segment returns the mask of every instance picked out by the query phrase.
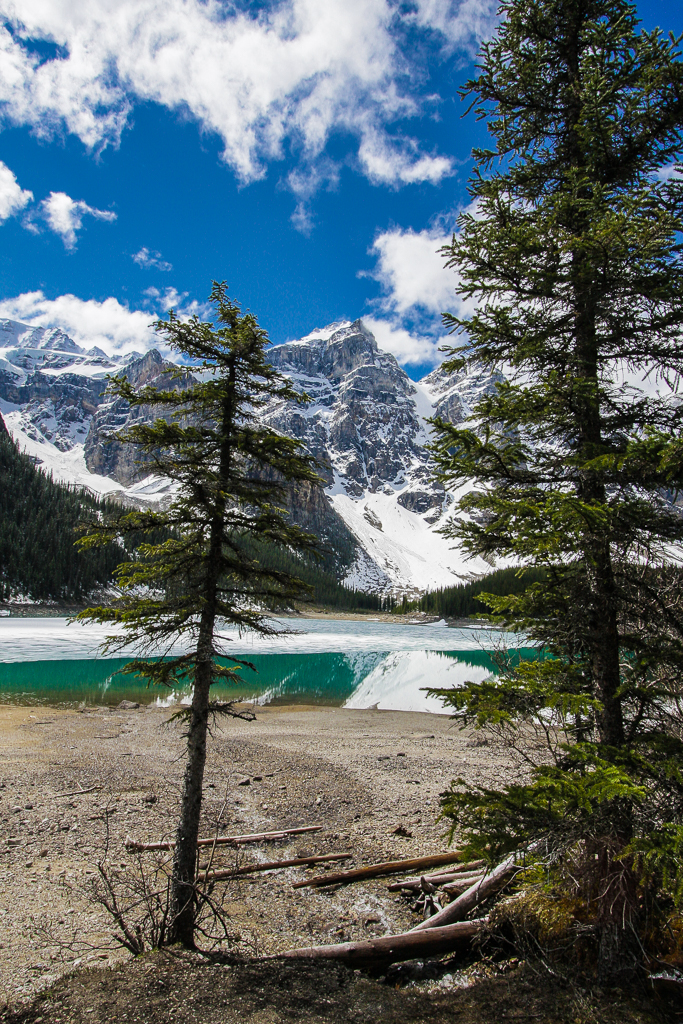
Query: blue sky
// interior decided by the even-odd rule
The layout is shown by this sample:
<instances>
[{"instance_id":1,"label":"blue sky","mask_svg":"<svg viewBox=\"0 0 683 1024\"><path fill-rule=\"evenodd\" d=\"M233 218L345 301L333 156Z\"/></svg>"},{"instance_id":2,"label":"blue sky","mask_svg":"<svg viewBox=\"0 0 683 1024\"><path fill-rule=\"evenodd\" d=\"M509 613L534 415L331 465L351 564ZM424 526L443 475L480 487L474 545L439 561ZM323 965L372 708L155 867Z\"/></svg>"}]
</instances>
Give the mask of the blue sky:
<instances>
[{"instance_id":1,"label":"blue sky","mask_svg":"<svg viewBox=\"0 0 683 1024\"><path fill-rule=\"evenodd\" d=\"M436 253L466 201L470 146L484 138L484 127L461 117L462 105L455 92L469 74L480 39L493 30L494 0L278 0L274 3L179 0L0 0L0 316L61 327L81 343L97 343L111 352L147 348L153 341L147 324L171 305L183 311L201 310L213 277L227 280L232 295L257 314L275 343L297 338L336 319L363 316L414 378L438 361L441 309L456 308L453 279ZM648 0L637 5L645 26L683 31L683 6L675 0Z\"/></svg>"}]
</instances>

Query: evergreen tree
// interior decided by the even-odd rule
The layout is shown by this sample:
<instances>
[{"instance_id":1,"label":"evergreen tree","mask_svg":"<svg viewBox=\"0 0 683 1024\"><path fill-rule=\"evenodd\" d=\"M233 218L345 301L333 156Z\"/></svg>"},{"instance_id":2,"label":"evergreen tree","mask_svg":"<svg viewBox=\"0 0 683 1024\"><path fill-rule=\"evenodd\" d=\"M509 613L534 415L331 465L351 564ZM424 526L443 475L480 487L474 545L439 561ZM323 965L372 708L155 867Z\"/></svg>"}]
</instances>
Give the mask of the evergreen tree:
<instances>
[{"instance_id":1,"label":"evergreen tree","mask_svg":"<svg viewBox=\"0 0 683 1024\"><path fill-rule=\"evenodd\" d=\"M491 858L540 840L565 906L582 907L584 934L595 934L601 974L610 975L632 962L658 892L660 909L683 891L683 755L682 732L683 608L680 570L667 564L667 549L683 540L683 520L676 496L683 481L683 405L673 394L683 369L682 179L670 171L681 153L683 132L683 72L677 39L639 30L634 7L623 0L505 0L498 32L483 47L477 74L463 90L495 139L495 149L474 151L476 169L470 183L472 205L444 254L460 276L459 293L477 304L471 320L443 317L451 331L463 333L463 344L451 348L450 370L470 364L504 371L508 379L480 401L470 422L458 428L437 420L435 450L442 481L455 486L474 478L480 485L460 502L464 517L447 531L475 555L508 557L543 574L522 594L488 599L498 621L523 630L554 657L518 665L495 680L444 695L464 722L490 728L519 746L531 767L528 782L490 790L453 784L442 806L473 847ZM525 743L534 728L546 747L541 754Z\"/></svg>"},{"instance_id":2,"label":"evergreen tree","mask_svg":"<svg viewBox=\"0 0 683 1024\"><path fill-rule=\"evenodd\" d=\"M10 600L12 595L19 593L36 601L49 600L82 601L95 587L109 585L114 567L126 556L125 550L116 542L96 551L79 551L75 545L77 529L89 521L112 512L117 507L112 501L95 498L83 490L58 484L36 467L29 456L19 452L0 415L0 599Z\"/></svg>"},{"instance_id":3,"label":"evergreen tree","mask_svg":"<svg viewBox=\"0 0 683 1024\"><path fill-rule=\"evenodd\" d=\"M315 551L316 539L288 521L287 513L278 505L287 482L318 481L311 458L304 453L301 443L279 434L261 423L258 412L271 399L306 402L266 361L267 336L252 314L241 315L238 304L229 300L224 285L215 283L210 297L215 310L215 325L195 318L182 323L172 311L154 326L176 352L201 368L200 380L190 381L182 367L170 372L168 389L148 385L137 389L123 376L113 378L108 391L136 407L149 406L164 414L150 424L141 422L115 435L119 441L133 445L151 461L156 471L177 483L176 496L166 511L132 511L102 525L83 539L84 548L97 547L118 534L168 532L166 541L138 544L135 560L120 565L117 574L122 596L116 608L88 608L80 618L119 623L123 629L108 639L107 650L116 651L131 643L142 655L125 667L165 686L182 679L192 683L192 703L187 712L187 757L173 859L170 924L166 940L193 947L196 916L195 875L208 725L211 714L239 715L233 704L211 700L212 683L233 680L244 662L231 656L217 633L225 622L266 635L276 631L263 612L274 601L287 601L304 594L307 587L294 573L255 558L254 543L297 551ZM161 660L180 641L188 652ZM217 657L230 659L230 667L221 667Z\"/></svg>"}]
</instances>

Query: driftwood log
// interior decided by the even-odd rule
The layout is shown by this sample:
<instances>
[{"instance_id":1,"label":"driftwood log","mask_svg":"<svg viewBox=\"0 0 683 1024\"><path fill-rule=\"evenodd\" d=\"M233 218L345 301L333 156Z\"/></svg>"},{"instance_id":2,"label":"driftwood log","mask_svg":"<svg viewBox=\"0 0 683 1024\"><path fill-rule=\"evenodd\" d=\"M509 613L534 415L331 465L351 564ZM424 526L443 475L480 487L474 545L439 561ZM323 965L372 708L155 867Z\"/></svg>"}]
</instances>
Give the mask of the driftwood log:
<instances>
[{"instance_id":1,"label":"driftwood log","mask_svg":"<svg viewBox=\"0 0 683 1024\"><path fill-rule=\"evenodd\" d=\"M459 852L455 851L449 854L437 855L400 861L386 862L342 872L313 877L293 884L293 888L318 887L341 883L347 884L364 879L378 877L382 875L399 873L403 871L415 871L424 868L435 867L457 861L460 856Z\"/></svg>"},{"instance_id":2,"label":"driftwood log","mask_svg":"<svg viewBox=\"0 0 683 1024\"><path fill-rule=\"evenodd\" d=\"M308 958L341 960L352 966L388 964L423 956L435 956L468 948L473 938L477 936L487 921L486 917L418 933L414 931L368 940L329 945L298 948L268 959L301 959Z\"/></svg>"},{"instance_id":3,"label":"driftwood log","mask_svg":"<svg viewBox=\"0 0 683 1024\"><path fill-rule=\"evenodd\" d=\"M477 877L466 879L458 880L456 875L456 879L447 883L441 883L439 886L447 895L451 896L460 894L477 882L483 880L485 876L482 874Z\"/></svg>"},{"instance_id":4,"label":"driftwood log","mask_svg":"<svg viewBox=\"0 0 683 1024\"><path fill-rule=\"evenodd\" d=\"M437 888L442 888L446 891L452 891L456 888L460 891L467 888L476 881L484 877L483 872L461 874L450 873L441 875L428 875L418 876L390 884L387 888L388 891L417 891L422 889L423 881Z\"/></svg>"},{"instance_id":5,"label":"driftwood log","mask_svg":"<svg viewBox=\"0 0 683 1024\"><path fill-rule=\"evenodd\" d=\"M200 871L201 879L207 881L225 880L252 873L285 868L294 866L311 865L323 862L341 861L352 858L352 853L344 853L340 854L329 854L295 858L277 861L266 862L247 865L234 869L217 869Z\"/></svg>"},{"instance_id":6,"label":"driftwood log","mask_svg":"<svg viewBox=\"0 0 683 1024\"><path fill-rule=\"evenodd\" d=\"M320 825L313 825L267 832L230 836L221 836L213 838L204 838L197 841L197 847L219 845L239 845L258 842L285 839L291 836L320 831L324 828ZM130 852L155 851L162 851L174 849L175 841L164 841L148 843L140 842L127 838L124 845Z\"/></svg>"},{"instance_id":7,"label":"driftwood log","mask_svg":"<svg viewBox=\"0 0 683 1024\"><path fill-rule=\"evenodd\" d=\"M478 860L455 865L447 871L410 877L399 882L391 883L387 888L388 891L398 891L402 888L406 888L421 884L422 876L426 881L439 886L443 883L452 881L464 875L473 875L479 868L483 868L484 860Z\"/></svg>"},{"instance_id":8,"label":"driftwood log","mask_svg":"<svg viewBox=\"0 0 683 1024\"><path fill-rule=\"evenodd\" d=\"M412 931L421 931L433 928L438 928L461 921L480 904L505 886L511 877L521 868L520 859L524 856L524 852L530 852L535 846L526 851L513 853L480 880L474 882L468 889L435 915L417 925Z\"/></svg>"}]
</instances>

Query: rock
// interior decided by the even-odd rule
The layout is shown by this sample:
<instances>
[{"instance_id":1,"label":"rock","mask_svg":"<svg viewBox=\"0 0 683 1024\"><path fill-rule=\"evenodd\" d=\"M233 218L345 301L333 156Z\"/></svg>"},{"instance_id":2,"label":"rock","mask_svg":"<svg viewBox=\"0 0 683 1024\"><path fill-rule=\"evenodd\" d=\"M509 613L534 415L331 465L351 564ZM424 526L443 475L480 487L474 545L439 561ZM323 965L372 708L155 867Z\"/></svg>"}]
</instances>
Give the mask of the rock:
<instances>
[{"instance_id":1,"label":"rock","mask_svg":"<svg viewBox=\"0 0 683 1024\"><path fill-rule=\"evenodd\" d=\"M107 435L140 422L150 421L158 415L164 415L144 406L132 409L124 399L106 397L100 403L90 421L84 451L86 465L90 472L108 476L127 486L148 475L151 456L146 457L136 450L117 441L107 442ZM185 382L181 380L170 380L165 374L176 366L163 358L157 349L152 349L144 355L130 362L124 373L135 386L152 385L163 386L172 390L181 390ZM189 373L186 379L188 383L194 382L194 378ZM166 419L172 414L166 413ZM100 383L100 391L104 390Z\"/></svg>"},{"instance_id":2,"label":"rock","mask_svg":"<svg viewBox=\"0 0 683 1024\"><path fill-rule=\"evenodd\" d=\"M492 393L504 377L475 370L450 375L439 367L415 385L391 354L382 351L363 320L336 322L300 340L276 346L267 354L270 362L313 400L305 411L293 403L274 400L261 411L266 423L301 441L318 462L323 484L312 482L286 488L283 500L293 523L317 534L332 552L340 577L365 579L368 587L383 591L412 584L405 571L381 554L383 525L375 506L359 513L377 532L369 543L366 530L352 517L346 523L334 505L340 491L355 501L377 494L388 497L388 512L380 515L388 525L391 512L420 517L419 529L434 527L452 508L454 497L433 480L424 417L433 411L446 421L462 424L481 397ZM63 331L32 327L0 319L0 349L4 355L0 373L0 397L20 409L18 425L30 438L67 453L82 445L88 471L111 477L128 488L150 472L141 454L116 441L107 444L108 434L154 417L151 407L130 408L125 401L104 395L107 372L122 371L135 386L158 383L181 389L193 380L191 374L174 382L163 376L172 365L157 350L120 357L80 348ZM168 500L162 483L149 502ZM334 486L336 494L326 494L323 488ZM138 495L133 501L146 504L148 499Z\"/></svg>"},{"instance_id":3,"label":"rock","mask_svg":"<svg viewBox=\"0 0 683 1024\"><path fill-rule=\"evenodd\" d=\"M398 504L409 511L419 514L424 514L434 507L442 504L445 492L438 493L435 488L434 492L430 492L418 490L403 492L397 499Z\"/></svg>"},{"instance_id":4,"label":"rock","mask_svg":"<svg viewBox=\"0 0 683 1024\"><path fill-rule=\"evenodd\" d=\"M381 532L384 530L381 522L377 515L371 510L366 507L363 514L365 520L375 529Z\"/></svg>"},{"instance_id":5,"label":"rock","mask_svg":"<svg viewBox=\"0 0 683 1024\"><path fill-rule=\"evenodd\" d=\"M251 784L251 779L247 777L236 783L240 786L247 786Z\"/></svg>"},{"instance_id":6,"label":"rock","mask_svg":"<svg viewBox=\"0 0 683 1024\"><path fill-rule=\"evenodd\" d=\"M131 701L124 699L117 706L117 710L132 710L137 709L141 706L139 703Z\"/></svg>"},{"instance_id":7,"label":"rock","mask_svg":"<svg viewBox=\"0 0 683 1024\"><path fill-rule=\"evenodd\" d=\"M410 830L406 828L402 825L400 825L395 829L394 829L392 834L396 835L401 837L412 838L413 834Z\"/></svg>"}]
</instances>

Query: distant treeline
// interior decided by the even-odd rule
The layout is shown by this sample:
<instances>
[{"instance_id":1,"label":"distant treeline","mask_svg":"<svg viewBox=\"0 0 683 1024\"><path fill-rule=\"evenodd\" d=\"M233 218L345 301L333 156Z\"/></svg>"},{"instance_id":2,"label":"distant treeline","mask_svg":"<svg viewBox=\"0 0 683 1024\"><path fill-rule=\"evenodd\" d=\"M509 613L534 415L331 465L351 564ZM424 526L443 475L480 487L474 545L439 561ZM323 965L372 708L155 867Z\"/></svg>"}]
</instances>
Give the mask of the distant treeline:
<instances>
[{"instance_id":1,"label":"distant treeline","mask_svg":"<svg viewBox=\"0 0 683 1024\"><path fill-rule=\"evenodd\" d=\"M97 586L110 582L114 568L128 556L116 545L82 553L74 545L77 526L100 514L107 514L117 507L110 502L98 500L85 492L57 484L36 468L31 458L19 452L0 417L0 598L7 600L13 595L21 594L35 600L80 600Z\"/></svg>"},{"instance_id":2,"label":"distant treeline","mask_svg":"<svg viewBox=\"0 0 683 1024\"><path fill-rule=\"evenodd\" d=\"M533 583L543 579L544 569L527 569L521 577L517 575L518 571L515 567L495 571L476 581L431 591L422 596L417 602L409 603L408 608L438 615L442 617L465 618L487 611L486 605L478 599L478 594L489 593L502 596L522 593Z\"/></svg>"},{"instance_id":3,"label":"distant treeline","mask_svg":"<svg viewBox=\"0 0 683 1024\"><path fill-rule=\"evenodd\" d=\"M121 513L121 506L115 502L99 500L84 491L56 483L37 468L30 457L19 452L0 415L0 601L20 594L35 601L56 600L82 602L96 587L111 584L115 567L130 556L119 544L82 552L75 546L78 527L100 516L115 516ZM262 547L253 553L269 565L295 573L311 586L310 602L342 610L382 611L393 605L394 599L343 587L335 575L337 552L325 551L320 562L298 559L289 551L271 546L268 551ZM130 537L128 547L135 546L136 538ZM160 542L164 537L144 538Z\"/></svg>"},{"instance_id":4,"label":"distant treeline","mask_svg":"<svg viewBox=\"0 0 683 1024\"><path fill-rule=\"evenodd\" d=\"M119 544L82 552L74 545L78 527L96 517L120 514L122 507L111 501L99 500L84 491L58 484L35 467L31 458L19 452L0 417L0 600L20 593L36 601L49 600L82 601L96 588L111 583L114 568L130 556ZM258 546L253 552L264 564L295 574L311 587L309 602L325 607L347 611L383 611L408 612L418 610L443 617L464 619L486 609L476 596L484 592L499 594L519 593L541 577L541 570L527 570L521 580L514 569L499 570L477 581L431 591L415 602L349 588L339 581L339 552L324 549L320 560L300 558L283 548Z\"/></svg>"},{"instance_id":5,"label":"distant treeline","mask_svg":"<svg viewBox=\"0 0 683 1024\"><path fill-rule=\"evenodd\" d=\"M259 545L254 547L254 555L264 566L293 574L311 587L309 601L313 604L348 611L389 611L395 606L395 598L356 590L343 585L337 578L338 567L335 563L336 553L323 549L319 561L309 557L297 557L287 549L279 547Z\"/></svg>"}]
</instances>

